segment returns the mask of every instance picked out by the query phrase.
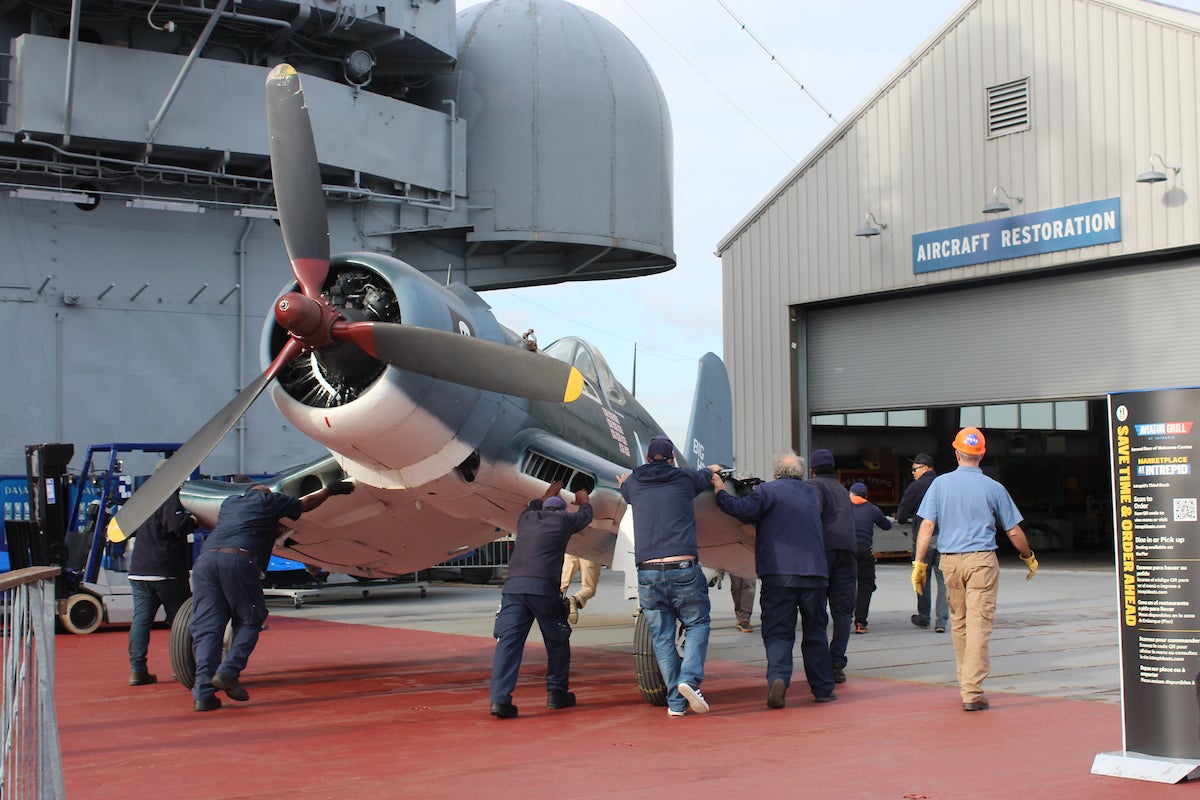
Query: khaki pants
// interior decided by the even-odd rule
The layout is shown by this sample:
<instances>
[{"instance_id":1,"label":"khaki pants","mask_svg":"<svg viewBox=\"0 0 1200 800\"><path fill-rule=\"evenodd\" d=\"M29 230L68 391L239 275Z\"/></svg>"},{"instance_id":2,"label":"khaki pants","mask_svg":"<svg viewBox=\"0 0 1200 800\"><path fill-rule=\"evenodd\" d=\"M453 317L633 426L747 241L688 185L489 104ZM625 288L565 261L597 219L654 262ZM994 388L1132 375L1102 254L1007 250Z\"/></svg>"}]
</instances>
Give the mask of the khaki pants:
<instances>
[{"instance_id":1,"label":"khaki pants","mask_svg":"<svg viewBox=\"0 0 1200 800\"><path fill-rule=\"evenodd\" d=\"M565 555L560 585L560 591L565 595L575 571L580 573L581 588L574 595L578 607L583 608L588 600L595 596L602 565L598 562L582 559L569 555Z\"/></svg>"},{"instance_id":2,"label":"khaki pants","mask_svg":"<svg viewBox=\"0 0 1200 800\"><path fill-rule=\"evenodd\" d=\"M994 621L999 573L998 559L994 550L959 554L941 553L941 567L945 580L950 617L952 638L956 657L957 675L963 703L976 702L983 694L982 684L990 672L989 640Z\"/></svg>"}]
</instances>

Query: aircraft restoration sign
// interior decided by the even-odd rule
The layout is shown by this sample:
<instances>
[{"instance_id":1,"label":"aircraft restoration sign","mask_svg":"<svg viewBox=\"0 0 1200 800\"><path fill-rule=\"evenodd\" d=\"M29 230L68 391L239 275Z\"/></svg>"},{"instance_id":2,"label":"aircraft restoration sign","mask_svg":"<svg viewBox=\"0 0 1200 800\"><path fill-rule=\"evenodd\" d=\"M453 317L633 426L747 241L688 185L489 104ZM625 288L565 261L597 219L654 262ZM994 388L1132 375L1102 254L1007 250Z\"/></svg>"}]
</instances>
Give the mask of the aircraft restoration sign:
<instances>
[{"instance_id":1,"label":"aircraft restoration sign","mask_svg":"<svg viewBox=\"0 0 1200 800\"><path fill-rule=\"evenodd\" d=\"M912 237L913 273L917 274L976 264L1121 241L1119 197L1108 199L917 234Z\"/></svg>"},{"instance_id":2,"label":"aircraft restoration sign","mask_svg":"<svg viewBox=\"0 0 1200 800\"><path fill-rule=\"evenodd\" d=\"M1125 750L1163 758L1200 759L1196 678L1200 665L1200 528L1197 511L1200 483L1196 470L1200 444L1200 425L1195 424L1200 408L1200 388L1109 394L1109 413L1113 478L1113 502L1116 542Z\"/></svg>"}]
</instances>

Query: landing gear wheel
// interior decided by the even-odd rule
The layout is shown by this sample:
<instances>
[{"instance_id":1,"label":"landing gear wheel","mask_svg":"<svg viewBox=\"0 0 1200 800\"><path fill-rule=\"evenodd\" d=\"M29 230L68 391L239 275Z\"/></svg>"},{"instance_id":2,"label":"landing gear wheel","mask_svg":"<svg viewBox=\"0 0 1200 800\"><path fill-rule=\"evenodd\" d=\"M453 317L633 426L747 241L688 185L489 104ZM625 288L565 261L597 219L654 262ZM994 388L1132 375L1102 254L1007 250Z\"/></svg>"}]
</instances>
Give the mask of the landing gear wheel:
<instances>
[{"instance_id":1,"label":"landing gear wheel","mask_svg":"<svg viewBox=\"0 0 1200 800\"><path fill-rule=\"evenodd\" d=\"M633 650L636 681L643 698L653 706L667 706L667 688L663 680L654 650L652 638L648 623L644 615L639 613L636 619Z\"/></svg>"},{"instance_id":2,"label":"landing gear wheel","mask_svg":"<svg viewBox=\"0 0 1200 800\"><path fill-rule=\"evenodd\" d=\"M70 596L66 602L65 611L59 616L64 629L73 634L89 634L98 629L103 619L103 608L98 598L85 592L80 592Z\"/></svg>"},{"instance_id":3,"label":"landing gear wheel","mask_svg":"<svg viewBox=\"0 0 1200 800\"><path fill-rule=\"evenodd\" d=\"M170 630L169 641L169 658L173 675L179 683L189 690L193 687L195 680L195 664L192 639L189 628L193 610L193 600L189 597L177 611Z\"/></svg>"}]
</instances>

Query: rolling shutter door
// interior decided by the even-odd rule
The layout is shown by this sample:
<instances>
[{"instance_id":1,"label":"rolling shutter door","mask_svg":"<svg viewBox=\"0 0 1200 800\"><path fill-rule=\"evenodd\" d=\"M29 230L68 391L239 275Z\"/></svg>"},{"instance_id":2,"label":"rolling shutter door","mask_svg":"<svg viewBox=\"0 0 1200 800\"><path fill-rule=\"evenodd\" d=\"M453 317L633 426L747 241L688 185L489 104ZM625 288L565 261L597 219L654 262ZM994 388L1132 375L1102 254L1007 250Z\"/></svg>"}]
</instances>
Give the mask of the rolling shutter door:
<instances>
[{"instance_id":1,"label":"rolling shutter door","mask_svg":"<svg viewBox=\"0 0 1200 800\"><path fill-rule=\"evenodd\" d=\"M850 306L809 310L806 323L810 412L815 414L862 410L928 407L1102 396L1111 391L1200 385L1200 265L1194 261L1163 266L1139 266L961 289Z\"/></svg>"}]
</instances>

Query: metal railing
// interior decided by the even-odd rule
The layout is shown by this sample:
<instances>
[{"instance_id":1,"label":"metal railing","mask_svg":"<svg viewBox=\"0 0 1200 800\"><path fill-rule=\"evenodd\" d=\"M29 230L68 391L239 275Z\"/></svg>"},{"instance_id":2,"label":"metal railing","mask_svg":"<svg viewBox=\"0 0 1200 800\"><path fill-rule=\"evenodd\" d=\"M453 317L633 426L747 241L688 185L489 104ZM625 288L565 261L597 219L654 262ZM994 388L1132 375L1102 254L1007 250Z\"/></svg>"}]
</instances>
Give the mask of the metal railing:
<instances>
[{"instance_id":1,"label":"metal railing","mask_svg":"<svg viewBox=\"0 0 1200 800\"><path fill-rule=\"evenodd\" d=\"M0 575L0 621L3 637L3 684L0 708L0 796L7 799L30 798L59 800L65 797L63 772L54 698L55 579L62 571L57 567L29 567Z\"/></svg>"}]
</instances>

